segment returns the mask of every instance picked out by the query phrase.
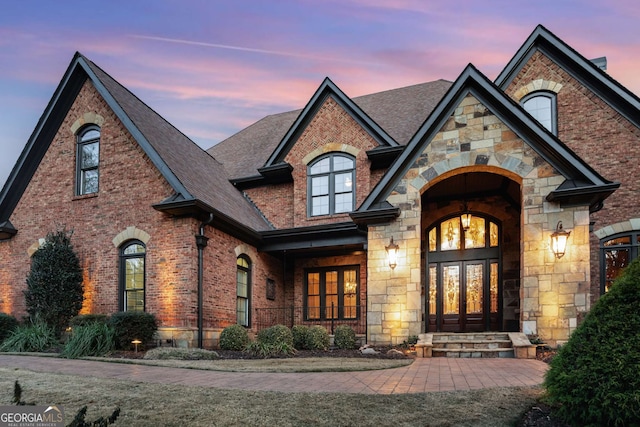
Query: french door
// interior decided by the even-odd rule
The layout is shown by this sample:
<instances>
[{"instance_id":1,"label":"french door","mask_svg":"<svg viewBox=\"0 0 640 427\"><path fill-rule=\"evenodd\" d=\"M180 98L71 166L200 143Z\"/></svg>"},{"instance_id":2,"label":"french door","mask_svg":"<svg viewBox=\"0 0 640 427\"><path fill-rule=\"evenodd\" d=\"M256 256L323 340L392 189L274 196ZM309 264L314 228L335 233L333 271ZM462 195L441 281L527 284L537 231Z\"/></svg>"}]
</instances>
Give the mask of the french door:
<instances>
[{"instance_id":1,"label":"french door","mask_svg":"<svg viewBox=\"0 0 640 427\"><path fill-rule=\"evenodd\" d=\"M466 230L462 228L459 217L449 218L441 221L428 230L429 249L427 256L427 282L429 291L426 296L427 318L427 331L469 332L501 330L501 304L499 230L497 222L489 218L473 215L469 226Z\"/></svg>"}]
</instances>

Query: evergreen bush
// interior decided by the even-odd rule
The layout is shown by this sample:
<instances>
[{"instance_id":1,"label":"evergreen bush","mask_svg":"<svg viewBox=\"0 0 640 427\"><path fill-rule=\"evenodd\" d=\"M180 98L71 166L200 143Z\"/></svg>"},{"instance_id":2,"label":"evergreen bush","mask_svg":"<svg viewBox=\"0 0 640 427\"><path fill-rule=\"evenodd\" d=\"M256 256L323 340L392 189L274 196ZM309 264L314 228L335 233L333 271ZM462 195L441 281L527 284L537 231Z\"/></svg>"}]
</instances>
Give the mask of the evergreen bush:
<instances>
[{"instance_id":1,"label":"evergreen bush","mask_svg":"<svg viewBox=\"0 0 640 427\"><path fill-rule=\"evenodd\" d=\"M14 330L18 327L18 323L17 319L13 316L4 313L0 313L0 343L2 343L11 333Z\"/></svg>"},{"instance_id":2,"label":"evergreen bush","mask_svg":"<svg viewBox=\"0 0 640 427\"><path fill-rule=\"evenodd\" d=\"M11 333L0 345L0 351L7 352L42 352L51 348L58 344L58 340L54 329L50 326L42 321L37 320L19 326L11 332Z\"/></svg>"},{"instance_id":3,"label":"evergreen bush","mask_svg":"<svg viewBox=\"0 0 640 427\"><path fill-rule=\"evenodd\" d=\"M112 326L104 323L94 321L83 326L79 326L73 329L71 335L60 356L73 359L90 356L103 356L114 350L115 340L114 342L115 333Z\"/></svg>"},{"instance_id":4,"label":"evergreen bush","mask_svg":"<svg viewBox=\"0 0 640 427\"><path fill-rule=\"evenodd\" d=\"M288 356L295 354L295 350L293 346L284 341L272 343L267 343L263 341L253 341L247 345L246 350L247 352L255 357L266 358Z\"/></svg>"},{"instance_id":5,"label":"evergreen bush","mask_svg":"<svg viewBox=\"0 0 640 427\"><path fill-rule=\"evenodd\" d=\"M152 360L216 360L220 358L218 352L201 349L173 348L175 347L158 347L146 352L143 359Z\"/></svg>"},{"instance_id":6,"label":"evergreen bush","mask_svg":"<svg viewBox=\"0 0 640 427\"><path fill-rule=\"evenodd\" d=\"M330 337L326 327L315 325L309 328L306 338L306 343L305 347L309 350L324 350L328 349L330 342Z\"/></svg>"},{"instance_id":7,"label":"evergreen bush","mask_svg":"<svg viewBox=\"0 0 640 427\"><path fill-rule=\"evenodd\" d=\"M257 339L258 342L268 345L276 345L285 344L292 348L294 347L293 342L293 335L291 329L283 325L276 325L266 328L258 332Z\"/></svg>"},{"instance_id":8,"label":"evergreen bush","mask_svg":"<svg viewBox=\"0 0 640 427\"><path fill-rule=\"evenodd\" d=\"M356 345L356 334L354 330L350 326L346 325L340 325L335 328L334 333L334 346L340 349L354 349Z\"/></svg>"},{"instance_id":9,"label":"evergreen bush","mask_svg":"<svg viewBox=\"0 0 640 427\"><path fill-rule=\"evenodd\" d=\"M58 337L67 326L70 318L77 315L83 304L83 278L79 260L71 244L71 233L63 230L47 235L43 244L33 255L31 259L31 268L26 280L27 286L25 297L27 311L33 319L37 317L54 328Z\"/></svg>"},{"instance_id":10,"label":"evergreen bush","mask_svg":"<svg viewBox=\"0 0 640 427\"><path fill-rule=\"evenodd\" d=\"M558 354L552 361L545 379L549 402L558 406L554 413L572 425L589 426L619 426L636 425L640 419L640 318L640 258L633 261L613 284L607 294L603 295L572 334L568 342L560 348Z\"/></svg>"},{"instance_id":11,"label":"evergreen bush","mask_svg":"<svg viewBox=\"0 0 640 427\"><path fill-rule=\"evenodd\" d=\"M294 348L298 350L302 350L306 349L306 344L307 336L309 329L309 327L305 325L294 325L291 330L292 330Z\"/></svg>"},{"instance_id":12,"label":"evergreen bush","mask_svg":"<svg viewBox=\"0 0 640 427\"><path fill-rule=\"evenodd\" d=\"M219 343L220 349L224 350L243 351L249 343L249 339L247 329L241 325L235 324L224 328L220 335Z\"/></svg>"},{"instance_id":13,"label":"evergreen bush","mask_svg":"<svg viewBox=\"0 0 640 427\"><path fill-rule=\"evenodd\" d=\"M116 349L131 350L133 340L140 340L143 347L149 345L152 341L154 335L158 328L158 323L154 314L143 312L127 311L129 312L118 312L113 314L109 319L109 323L114 329L114 338Z\"/></svg>"}]
</instances>

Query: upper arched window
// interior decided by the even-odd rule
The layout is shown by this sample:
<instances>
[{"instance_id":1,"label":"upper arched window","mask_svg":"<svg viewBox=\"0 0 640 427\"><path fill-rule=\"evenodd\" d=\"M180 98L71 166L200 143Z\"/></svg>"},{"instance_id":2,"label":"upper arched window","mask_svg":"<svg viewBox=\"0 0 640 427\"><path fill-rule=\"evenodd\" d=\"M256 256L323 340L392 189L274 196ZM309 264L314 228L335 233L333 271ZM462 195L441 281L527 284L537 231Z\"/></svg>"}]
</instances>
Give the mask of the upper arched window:
<instances>
[{"instance_id":1,"label":"upper arched window","mask_svg":"<svg viewBox=\"0 0 640 427\"><path fill-rule=\"evenodd\" d=\"M526 111L532 116L543 126L557 136L557 123L556 100L556 94L552 92L536 91L522 98L521 104Z\"/></svg>"},{"instance_id":2,"label":"upper arched window","mask_svg":"<svg viewBox=\"0 0 640 427\"><path fill-rule=\"evenodd\" d=\"M99 159L100 129L96 126L89 126L84 128L77 136L76 173L76 194L81 195L97 193L99 186Z\"/></svg>"},{"instance_id":3,"label":"upper arched window","mask_svg":"<svg viewBox=\"0 0 640 427\"><path fill-rule=\"evenodd\" d=\"M146 249L144 244L140 241L136 240L131 240L124 243L120 248L120 309L123 311L145 311L145 306L146 269L145 267Z\"/></svg>"},{"instance_id":4,"label":"upper arched window","mask_svg":"<svg viewBox=\"0 0 640 427\"><path fill-rule=\"evenodd\" d=\"M354 158L343 153L331 153L317 159L308 166L308 211L310 216L328 215L338 213L345 213L353 211L355 203L355 162Z\"/></svg>"}]
</instances>

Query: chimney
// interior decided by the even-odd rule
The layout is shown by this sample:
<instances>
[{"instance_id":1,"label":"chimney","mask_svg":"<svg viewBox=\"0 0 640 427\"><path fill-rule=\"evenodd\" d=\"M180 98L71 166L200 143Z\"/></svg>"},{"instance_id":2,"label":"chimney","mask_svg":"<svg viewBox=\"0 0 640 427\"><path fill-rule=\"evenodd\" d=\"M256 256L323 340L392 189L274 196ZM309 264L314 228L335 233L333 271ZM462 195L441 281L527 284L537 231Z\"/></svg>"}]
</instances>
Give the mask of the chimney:
<instances>
[{"instance_id":1,"label":"chimney","mask_svg":"<svg viewBox=\"0 0 640 427\"><path fill-rule=\"evenodd\" d=\"M591 62L603 71L605 71L606 73L607 67L607 60L605 56L597 58L591 60Z\"/></svg>"}]
</instances>

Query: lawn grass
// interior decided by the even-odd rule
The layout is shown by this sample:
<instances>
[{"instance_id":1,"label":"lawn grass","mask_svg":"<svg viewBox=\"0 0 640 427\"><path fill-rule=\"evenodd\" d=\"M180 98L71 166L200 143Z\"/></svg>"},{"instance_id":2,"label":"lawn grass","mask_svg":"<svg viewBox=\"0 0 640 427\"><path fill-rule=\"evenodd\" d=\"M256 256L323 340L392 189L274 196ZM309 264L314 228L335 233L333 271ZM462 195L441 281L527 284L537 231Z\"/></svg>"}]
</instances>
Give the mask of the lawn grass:
<instances>
[{"instance_id":1,"label":"lawn grass","mask_svg":"<svg viewBox=\"0 0 640 427\"><path fill-rule=\"evenodd\" d=\"M25 370L0 367L0 405L10 405L14 381L19 380L23 390L23 399L41 405L62 404L68 420L85 404L89 407L87 419L108 415L118 406L122 410L115 426L238 426L242 425L267 426L486 426L512 426L526 410L534 404L543 391L540 387L495 388L461 392L441 392L399 395L379 395L324 393L294 393L226 390L200 387L142 383L125 380L104 379L57 374L37 373Z\"/></svg>"}]
</instances>

